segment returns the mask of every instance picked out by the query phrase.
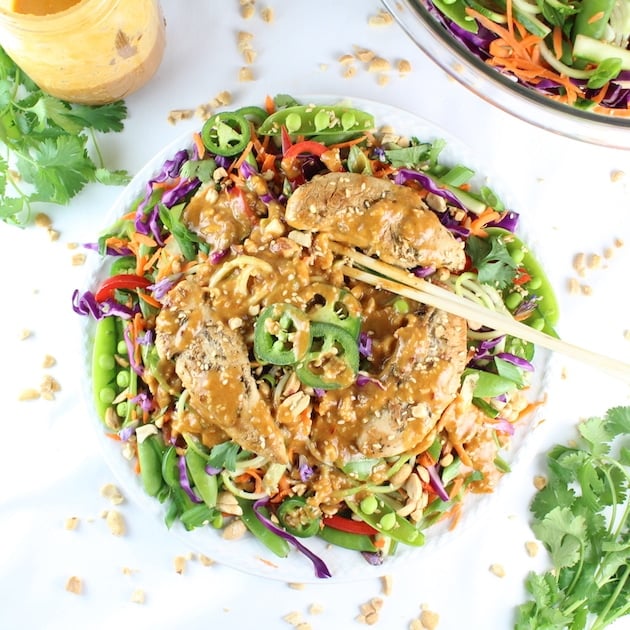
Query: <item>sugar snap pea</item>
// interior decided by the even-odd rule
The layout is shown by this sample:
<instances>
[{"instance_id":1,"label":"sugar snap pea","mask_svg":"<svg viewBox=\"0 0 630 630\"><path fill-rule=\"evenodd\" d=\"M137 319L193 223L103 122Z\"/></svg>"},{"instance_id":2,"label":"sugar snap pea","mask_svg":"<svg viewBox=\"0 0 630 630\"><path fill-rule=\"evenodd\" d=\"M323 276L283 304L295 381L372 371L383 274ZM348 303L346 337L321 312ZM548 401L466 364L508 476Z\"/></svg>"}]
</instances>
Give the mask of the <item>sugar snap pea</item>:
<instances>
[{"instance_id":1,"label":"sugar snap pea","mask_svg":"<svg viewBox=\"0 0 630 630\"><path fill-rule=\"evenodd\" d=\"M107 410L111 405L116 395L116 381L117 367L115 356L118 341L115 318L111 317L104 317L96 323L92 356L92 380L95 406L99 418L104 421Z\"/></svg>"},{"instance_id":2,"label":"sugar snap pea","mask_svg":"<svg viewBox=\"0 0 630 630\"><path fill-rule=\"evenodd\" d=\"M138 442L137 449L140 471L140 475L143 486L146 492L151 496L157 496L164 485L164 481L162 475L162 460L165 450L163 442L158 435L150 435L143 440Z\"/></svg>"},{"instance_id":3,"label":"sugar snap pea","mask_svg":"<svg viewBox=\"0 0 630 630\"><path fill-rule=\"evenodd\" d=\"M218 484L216 475L210 475L205 471L207 461L201 454L188 447L185 457L187 466L195 488L207 507L214 508L216 505L218 489Z\"/></svg>"},{"instance_id":4,"label":"sugar snap pea","mask_svg":"<svg viewBox=\"0 0 630 630\"><path fill-rule=\"evenodd\" d=\"M359 534L342 531L328 526L325 526L319 530L318 536L330 544L355 551L368 552L375 552L377 549L370 536L363 534Z\"/></svg>"},{"instance_id":5,"label":"sugar snap pea","mask_svg":"<svg viewBox=\"0 0 630 630\"><path fill-rule=\"evenodd\" d=\"M289 543L285 540L268 529L263 524L256 516L253 506L253 502L237 497L238 503L242 510L241 519L249 531L257 538L271 551L276 555L283 558L288 556L290 549ZM264 513L267 509L261 506L260 510Z\"/></svg>"},{"instance_id":6,"label":"sugar snap pea","mask_svg":"<svg viewBox=\"0 0 630 630\"><path fill-rule=\"evenodd\" d=\"M278 110L266 118L257 130L260 135L279 135L283 126L290 135L298 135L308 137L340 134L348 134L352 135L373 129L375 125L374 118L371 114L351 107L339 105L335 106L297 105Z\"/></svg>"}]
</instances>

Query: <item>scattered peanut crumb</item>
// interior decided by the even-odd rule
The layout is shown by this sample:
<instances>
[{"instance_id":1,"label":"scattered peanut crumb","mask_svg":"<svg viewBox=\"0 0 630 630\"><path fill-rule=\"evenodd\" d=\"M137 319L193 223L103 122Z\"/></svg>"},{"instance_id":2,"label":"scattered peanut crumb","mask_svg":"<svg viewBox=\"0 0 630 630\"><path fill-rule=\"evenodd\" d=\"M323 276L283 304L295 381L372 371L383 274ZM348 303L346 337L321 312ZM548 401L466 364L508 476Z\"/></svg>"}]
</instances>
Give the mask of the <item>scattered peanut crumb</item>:
<instances>
[{"instance_id":1,"label":"scattered peanut crumb","mask_svg":"<svg viewBox=\"0 0 630 630\"><path fill-rule=\"evenodd\" d=\"M40 393L42 397L46 400L55 400L55 393L61 391L61 387L56 379L49 375L45 375L40 386Z\"/></svg>"},{"instance_id":2,"label":"scattered peanut crumb","mask_svg":"<svg viewBox=\"0 0 630 630\"><path fill-rule=\"evenodd\" d=\"M50 240L54 242L55 241L59 240L60 236L60 232L54 229L50 228L47 231Z\"/></svg>"},{"instance_id":3,"label":"scattered peanut crumb","mask_svg":"<svg viewBox=\"0 0 630 630\"><path fill-rule=\"evenodd\" d=\"M66 245L66 247L70 250L75 250L79 248L79 243L75 242L68 242Z\"/></svg>"},{"instance_id":4,"label":"scattered peanut crumb","mask_svg":"<svg viewBox=\"0 0 630 630\"><path fill-rule=\"evenodd\" d=\"M427 630L434 630L437 628L439 621L439 614L429 609L427 605L424 603L421 607L420 620L423 626Z\"/></svg>"},{"instance_id":5,"label":"scattered peanut crumb","mask_svg":"<svg viewBox=\"0 0 630 630\"><path fill-rule=\"evenodd\" d=\"M241 8L241 16L245 19L250 19L254 16L255 10L254 4L252 3L246 3L248 4L243 4Z\"/></svg>"},{"instance_id":6,"label":"scattered peanut crumb","mask_svg":"<svg viewBox=\"0 0 630 630\"><path fill-rule=\"evenodd\" d=\"M350 65L345 68L343 74L343 78L348 79L353 77L356 76L357 70L355 66L354 65Z\"/></svg>"},{"instance_id":7,"label":"scattered peanut crumb","mask_svg":"<svg viewBox=\"0 0 630 630\"><path fill-rule=\"evenodd\" d=\"M534 477L534 486L537 490L541 490L545 488L547 484L547 480L544 476L540 475L538 475Z\"/></svg>"},{"instance_id":8,"label":"scattered peanut crumb","mask_svg":"<svg viewBox=\"0 0 630 630\"><path fill-rule=\"evenodd\" d=\"M313 615L317 615L322 613L324 609L324 607L319 603L312 603L309 607L309 614Z\"/></svg>"},{"instance_id":9,"label":"scattered peanut crumb","mask_svg":"<svg viewBox=\"0 0 630 630\"><path fill-rule=\"evenodd\" d=\"M145 594L144 590L140 589L135 589L132 594L131 597L130 601L134 603L140 604L144 604L145 602Z\"/></svg>"},{"instance_id":10,"label":"scattered peanut crumb","mask_svg":"<svg viewBox=\"0 0 630 630\"><path fill-rule=\"evenodd\" d=\"M588 296L592 295L593 291L592 287L590 285L586 284L582 284L580 288L582 295Z\"/></svg>"},{"instance_id":11,"label":"scattered peanut crumb","mask_svg":"<svg viewBox=\"0 0 630 630\"><path fill-rule=\"evenodd\" d=\"M503 566L499 564L495 563L492 563L489 568L490 572L497 576L501 578L505 576L505 570Z\"/></svg>"},{"instance_id":12,"label":"scattered peanut crumb","mask_svg":"<svg viewBox=\"0 0 630 630\"><path fill-rule=\"evenodd\" d=\"M248 67L243 67L239 70L238 79L241 82L248 82L254 80L254 75L252 70Z\"/></svg>"},{"instance_id":13,"label":"scattered peanut crumb","mask_svg":"<svg viewBox=\"0 0 630 630\"><path fill-rule=\"evenodd\" d=\"M387 596L391 595L392 591L392 576L388 574L381 577L382 590L383 594Z\"/></svg>"},{"instance_id":14,"label":"scattered peanut crumb","mask_svg":"<svg viewBox=\"0 0 630 630\"><path fill-rule=\"evenodd\" d=\"M138 569L133 569L129 567L123 567L122 570L123 575L128 575L126 576L132 575L137 572L138 572Z\"/></svg>"},{"instance_id":15,"label":"scattered peanut crumb","mask_svg":"<svg viewBox=\"0 0 630 630\"><path fill-rule=\"evenodd\" d=\"M180 574L180 575L184 573L186 565L186 558L183 556L176 556L174 559L174 566L176 573Z\"/></svg>"},{"instance_id":16,"label":"scattered peanut crumb","mask_svg":"<svg viewBox=\"0 0 630 630\"><path fill-rule=\"evenodd\" d=\"M36 400L40 398L40 392L36 389L30 388L22 391L18 396L18 401L27 401Z\"/></svg>"},{"instance_id":17,"label":"scattered peanut crumb","mask_svg":"<svg viewBox=\"0 0 630 630\"><path fill-rule=\"evenodd\" d=\"M626 176L625 172L621 170L613 170L610 174L610 180L614 183L619 182L624 180Z\"/></svg>"},{"instance_id":18,"label":"scattered peanut crumb","mask_svg":"<svg viewBox=\"0 0 630 630\"><path fill-rule=\"evenodd\" d=\"M51 228L52 224L51 218L46 214L41 212L36 215L34 219L34 223L37 227L41 227L47 229Z\"/></svg>"},{"instance_id":19,"label":"scattered peanut crumb","mask_svg":"<svg viewBox=\"0 0 630 630\"><path fill-rule=\"evenodd\" d=\"M71 262L72 266L81 266L85 264L87 258L85 253L75 253L71 258Z\"/></svg>"},{"instance_id":20,"label":"scattered peanut crumb","mask_svg":"<svg viewBox=\"0 0 630 630\"><path fill-rule=\"evenodd\" d=\"M100 491L101 495L109 500L113 505L118 505L124 502L124 497L118 487L111 483L108 483L103 486Z\"/></svg>"},{"instance_id":21,"label":"scattered peanut crumb","mask_svg":"<svg viewBox=\"0 0 630 630\"><path fill-rule=\"evenodd\" d=\"M409 61L405 59L400 59L396 64L396 68L398 72L402 75L406 75L412 71L412 67L410 62Z\"/></svg>"},{"instance_id":22,"label":"scattered peanut crumb","mask_svg":"<svg viewBox=\"0 0 630 630\"><path fill-rule=\"evenodd\" d=\"M393 24L393 16L387 11L383 9L380 9L377 14L369 16L368 21L369 26L385 26Z\"/></svg>"},{"instance_id":23,"label":"scattered peanut crumb","mask_svg":"<svg viewBox=\"0 0 630 630\"><path fill-rule=\"evenodd\" d=\"M79 522L79 521L78 517L74 516L73 516L66 519L64 524L64 528L69 531L76 530L78 526Z\"/></svg>"},{"instance_id":24,"label":"scattered peanut crumb","mask_svg":"<svg viewBox=\"0 0 630 630\"><path fill-rule=\"evenodd\" d=\"M363 63L369 64L376 56L374 52L368 49L361 48L355 47L355 53L358 60Z\"/></svg>"},{"instance_id":25,"label":"scattered peanut crumb","mask_svg":"<svg viewBox=\"0 0 630 630\"><path fill-rule=\"evenodd\" d=\"M190 119L194 116L195 112L193 109L174 109L169 112L167 119L170 124L175 124L181 121Z\"/></svg>"},{"instance_id":26,"label":"scattered peanut crumb","mask_svg":"<svg viewBox=\"0 0 630 630\"><path fill-rule=\"evenodd\" d=\"M20 331L19 338L21 340L25 340L33 336L33 334L31 330L27 329L22 329L24 330Z\"/></svg>"},{"instance_id":27,"label":"scattered peanut crumb","mask_svg":"<svg viewBox=\"0 0 630 630\"><path fill-rule=\"evenodd\" d=\"M82 593L83 589L83 583L80 577L75 576L71 576L66 583L66 590L71 593L78 595Z\"/></svg>"},{"instance_id":28,"label":"scattered peanut crumb","mask_svg":"<svg viewBox=\"0 0 630 630\"><path fill-rule=\"evenodd\" d=\"M289 588L296 590L303 590L305 589L305 585L304 583L294 582L289 582L288 584Z\"/></svg>"},{"instance_id":29,"label":"scattered peanut crumb","mask_svg":"<svg viewBox=\"0 0 630 630\"><path fill-rule=\"evenodd\" d=\"M211 566L215 564L215 561L203 554L200 554L198 559L203 566Z\"/></svg>"},{"instance_id":30,"label":"scattered peanut crumb","mask_svg":"<svg viewBox=\"0 0 630 630\"><path fill-rule=\"evenodd\" d=\"M382 73L378 75L377 81L378 85L383 87L390 83L390 78L387 74L383 73Z\"/></svg>"},{"instance_id":31,"label":"scattered peanut crumb","mask_svg":"<svg viewBox=\"0 0 630 630\"><path fill-rule=\"evenodd\" d=\"M275 15L273 9L269 7L265 7L260 10L260 14L263 21L267 23L271 23L275 20Z\"/></svg>"},{"instance_id":32,"label":"scattered peanut crumb","mask_svg":"<svg viewBox=\"0 0 630 630\"><path fill-rule=\"evenodd\" d=\"M383 72L391 70L391 65L389 61L381 57L375 57L368 63L368 72Z\"/></svg>"},{"instance_id":33,"label":"scattered peanut crumb","mask_svg":"<svg viewBox=\"0 0 630 630\"><path fill-rule=\"evenodd\" d=\"M625 330L623 334L625 340L626 340L630 341L630 330Z\"/></svg>"},{"instance_id":34,"label":"scattered peanut crumb","mask_svg":"<svg viewBox=\"0 0 630 630\"><path fill-rule=\"evenodd\" d=\"M50 368L56 365L56 359L51 355L45 355L44 359L43 360L42 367L46 369Z\"/></svg>"},{"instance_id":35,"label":"scattered peanut crumb","mask_svg":"<svg viewBox=\"0 0 630 630\"><path fill-rule=\"evenodd\" d=\"M383 604L383 600L378 597L374 597L360 606L360 613L356 620L367 625L373 625L377 623L379 618L379 613Z\"/></svg>"},{"instance_id":36,"label":"scattered peanut crumb","mask_svg":"<svg viewBox=\"0 0 630 630\"><path fill-rule=\"evenodd\" d=\"M117 536L122 536L126 533L126 528L124 519L121 513L116 510L107 510L105 517L106 523L112 535Z\"/></svg>"},{"instance_id":37,"label":"scattered peanut crumb","mask_svg":"<svg viewBox=\"0 0 630 630\"><path fill-rule=\"evenodd\" d=\"M580 285L579 280L573 277L568 280L567 284L567 288L570 294L573 295L577 295L580 291Z\"/></svg>"},{"instance_id":38,"label":"scattered peanut crumb","mask_svg":"<svg viewBox=\"0 0 630 630\"><path fill-rule=\"evenodd\" d=\"M539 544L535 541L528 541L525 544L525 548L527 553L529 557L534 557L538 554L539 548Z\"/></svg>"}]
</instances>

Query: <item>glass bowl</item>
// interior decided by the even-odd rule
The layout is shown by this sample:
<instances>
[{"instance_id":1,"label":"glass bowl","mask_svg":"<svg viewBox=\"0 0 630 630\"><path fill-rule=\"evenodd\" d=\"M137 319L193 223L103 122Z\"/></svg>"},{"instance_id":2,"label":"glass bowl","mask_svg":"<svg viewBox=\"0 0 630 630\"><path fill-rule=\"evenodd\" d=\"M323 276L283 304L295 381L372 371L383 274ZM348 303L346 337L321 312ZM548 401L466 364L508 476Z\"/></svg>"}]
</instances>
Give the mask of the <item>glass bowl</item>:
<instances>
[{"instance_id":1,"label":"glass bowl","mask_svg":"<svg viewBox=\"0 0 630 630\"><path fill-rule=\"evenodd\" d=\"M521 83L482 61L448 31L435 15L431 13L423 0L382 0L383 4L420 49L447 73L486 102L526 122L551 132L582 141L616 149L630 149L630 117L620 118L585 110L559 102Z\"/></svg>"}]
</instances>

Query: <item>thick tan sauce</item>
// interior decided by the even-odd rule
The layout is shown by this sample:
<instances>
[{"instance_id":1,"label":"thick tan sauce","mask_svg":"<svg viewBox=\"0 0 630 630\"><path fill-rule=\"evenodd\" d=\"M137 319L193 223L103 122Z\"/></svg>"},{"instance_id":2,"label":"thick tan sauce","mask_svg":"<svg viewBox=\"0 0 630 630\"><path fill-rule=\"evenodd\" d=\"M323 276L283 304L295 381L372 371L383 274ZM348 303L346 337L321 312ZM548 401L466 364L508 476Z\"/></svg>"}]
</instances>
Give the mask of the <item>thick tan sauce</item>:
<instances>
[{"instance_id":1,"label":"thick tan sauce","mask_svg":"<svg viewBox=\"0 0 630 630\"><path fill-rule=\"evenodd\" d=\"M466 331L464 321L444 314L437 318L419 304L411 303L411 313L401 314L392 304L397 296L361 283L349 284L333 264L327 236L316 236L308 249L289 237L289 229L281 224L278 234L268 220L259 216L260 206L252 192L247 193L249 211L243 212L240 195L222 192L218 197L203 190L189 204L186 214L190 229L205 236L219 250L231 249L222 261L197 267L193 278L186 279L187 298L176 298L178 286L168 296L174 307L163 309L158 319L159 330L173 337L173 355L190 348L207 322L208 311L246 342L250 353L238 359L241 363L254 360L251 348L256 317L265 306L284 301L306 311L315 284L349 288L361 306L362 328L373 340L368 382L316 394L303 388L296 379L279 394L263 380L258 380L260 402L271 414L288 453L307 455L323 462L339 464L356 457L382 457L409 451L429 439L443 410L456 395L466 358ZM201 372L194 383L194 399L203 403L196 407L197 416L182 417L177 420L177 430L198 433L207 445L217 433L204 428L218 423L237 441L239 433L246 439L247 426L268 433L267 416L258 405L254 410L243 408L243 377L233 370L234 356L229 359L224 370ZM180 309L186 301L199 307L187 313L184 326ZM253 377L261 375L264 367L251 363ZM270 215L281 215L281 204L272 204ZM244 413L248 415L235 430L233 419Z\"/></svg>"},{"instance_id":2,"label":"thick tan sauce","mask_svg":"<svg viewBox=\"0 0 630 630\"><path fill-rule=\"evenodd\" d=\"M37 15L49 15L63 11L79 3L82 0L13 0L12 10L17 13Z\"/></svg>"}]
</instances>

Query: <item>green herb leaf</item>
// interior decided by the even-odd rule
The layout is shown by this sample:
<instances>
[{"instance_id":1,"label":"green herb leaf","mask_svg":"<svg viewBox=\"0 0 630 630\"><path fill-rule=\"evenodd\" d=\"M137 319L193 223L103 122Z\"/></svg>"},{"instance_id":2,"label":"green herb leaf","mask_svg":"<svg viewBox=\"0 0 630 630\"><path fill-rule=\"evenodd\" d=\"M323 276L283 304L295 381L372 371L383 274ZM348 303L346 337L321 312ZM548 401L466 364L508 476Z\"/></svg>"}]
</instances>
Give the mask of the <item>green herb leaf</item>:
<instances>
[{"instance_id":1,"label":"green herb leaf","mask_svg":"<svg viewBox=\"0 0 630 630\"><path fill-rule=\"evenodd\" d=\"M228 441L216 445L212 447L208 460L207 465L216 468L224 468L230 471L235 471L236 467L237 455L240 450L240 446L234 442Z\"/></svg>"},{"instance_id":2,"label":"green herb leaf","mask_svg":"<svg viewBox=\"0 0 630 630\"><path fill-rule=\"evenodd\" d=\"M95 133L123 130L123 121L128 112L123 101L101 106L92 106L67 103L44 92L21 71L0 46L0 144L4 146L6 159L0 160L0 220L22 227L29 222L33 204L38 202L66 205L87 183L96 182L111 185L122 185L129 181L129 175L123 171L110 171L101 163L97 164L88 153L88 140L101 160ZM11 174L17 170L17 177Z\"/></svg>"},{"instance_id":3,"label":"green herb leaf","mask_svg":"<svg viewBox=\"0 0 630 630\"><path fill-rule=\"evenodd\" d=\"M487 237L483 238L472 236L466 241L466 252L470 256L473 266L477 271L479 282L495 286L498 290L510 286L516 274L517 266L510 254L500 234L489 233Z\"/></svg>"},{"instance_id":4,"label":"green herb leaf","mask_svg":"<svg viewBox=\"0 0 630 630\"><path fill-rule=\"evenodd\" d=\"M580 423L575 445L568 447L557 445L547 453L548 483L533 499L530 509L534 517L532 529L550 554L552 568L544 573L528 575L525 585L531 599L517 607L515 630L544 630L558 628L601 630L620 617L630 614L630 458L627 444L630 436L630 407L614 407L601 418L590 418Z\"/></svg>"}]
</instances>

